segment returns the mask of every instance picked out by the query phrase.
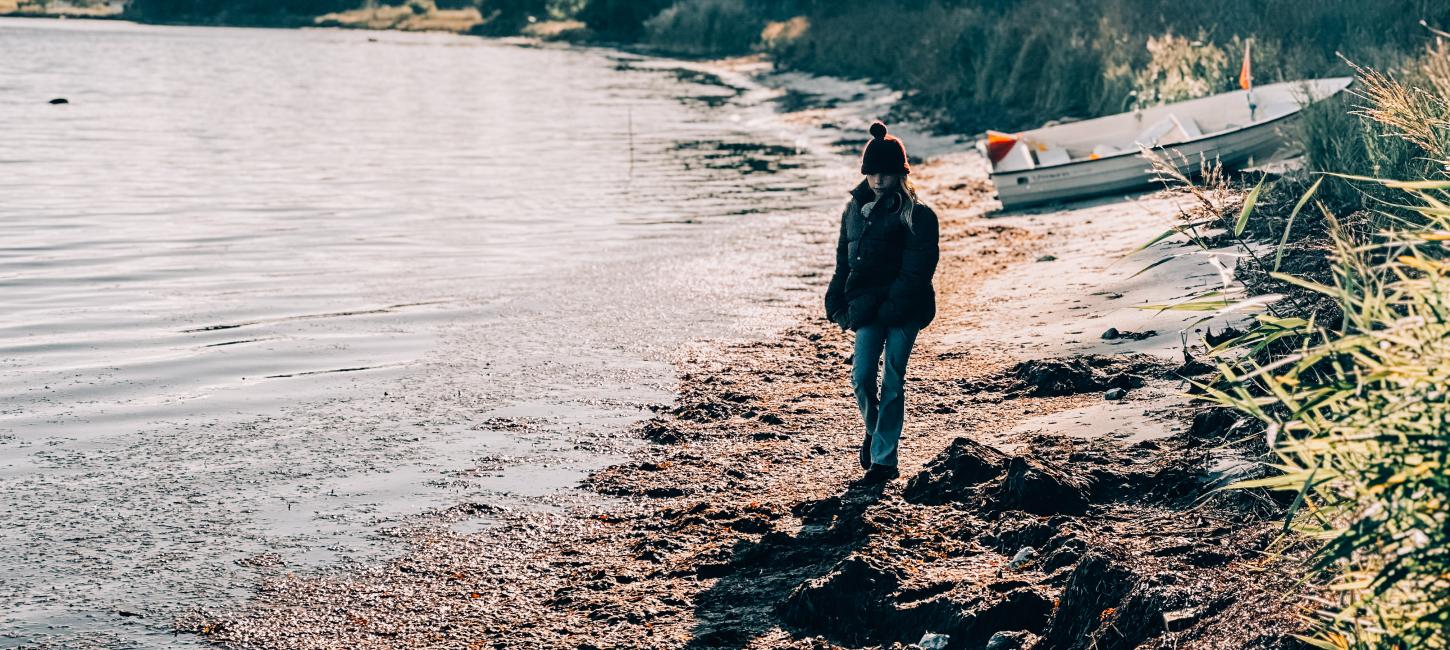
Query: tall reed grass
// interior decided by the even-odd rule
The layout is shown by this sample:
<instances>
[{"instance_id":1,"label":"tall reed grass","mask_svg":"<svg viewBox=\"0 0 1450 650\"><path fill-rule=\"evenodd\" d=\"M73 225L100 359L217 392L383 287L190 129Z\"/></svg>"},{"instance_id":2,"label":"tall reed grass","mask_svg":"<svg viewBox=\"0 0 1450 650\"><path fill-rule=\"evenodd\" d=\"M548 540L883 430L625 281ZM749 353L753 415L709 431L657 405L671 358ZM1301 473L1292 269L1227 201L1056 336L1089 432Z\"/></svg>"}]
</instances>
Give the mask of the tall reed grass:
<instances>
[{"instance_id":1,"label":"tall reed grass","mask_svg":"<svg viewBox=\"0 0 1450 650\"><path fill-rule=\"evenodd\" d=\"M1404 63L1394 75L1360 68L1360 84L1350 95L1307 108L1295 129L1304 150L1307 166L1311 171L1383 178L1431 178L1444 172L1447 144L1446 126L1450 113L1444 98L1450 96L1444 80L1450 78L1450 47L1438 40L1419 56ZM1398 198L1398 192L1377 185L1367 186L1337 177L1330 177L1321 196L1335 209L1374 209L1377 205Z\"/></svg>"},{"instance_id":2,"label":"tall reed grass","mask_svg":"<svg viewBox=\"0 0 1450 650\"><path fill-rule=\"evenodd\" d=\"M1259 347L1276 340L1299 339L1299 346L1284 356L1220 364L1225 385L1205 387L1214 400L1255 416L1267 425L1268 444L1277 452L1279 476L1238 485L1286 490L1296 493L1293 528L1322 542L1312 568L1330 577L1333 598L1322 603L1327 630L1314 644L1326 648L1446 648L1450 618L1450 412L1450 264L1445 263L1442 242L1450 238L1449 182L1431 186L1386 184L1416 200L1429 222L1428 228L1383 228L1367 243L1339 228L1334 229L1334 282L1328 286L1285 275L1278 277L1329 297L1341 307L1342 322L1322 324L1313 317L1260 317L1260 326L1229 344L1229 348Z\"/></svg>"},{"instance_id":3,"label":"tall reed grass","mask_svg":"<svg viewBox=\"0 0 1450 650\"><path fill-rule=\"evenodd\" d=\"M1317 312L1259 317L1258 327L1216 349L1222 381L1202 387L1212 400L1255 416L1267 426L1267 442L1275 452L1280 475L1238 485L1291 491L1296 495L1286 526L1321 542L1311 568L1329 580L1329 596L1320 603L1324 632L1306 641L1317 647L1339 649L1442 649L1450 646L1450 250L1450 181L1444 173L1449 156L1450 51L1436 44L1415 63L1419 72L1411 84L1368 69L1360 69L1360 91L1346 117L1323 114L1306 123L1307 133L1332 143L1348 141L1332 158L1318 158L1315 164L1346 164L1385 172L1384 160L1400 165L1387 171L1417 173L1404 181L1352 175L1334 177L1369 191L1347 219L1338 218L1322 200L1312 205L1325 221L1331 273L1323 282L1270 271L1274 279L1323 296L1334 304L1328 323ZM1355 127L1362 140L1315 132L1330 125ZM1387 150L1400 158L1378 159L1363 154ZM1393 153L1405 145L1417 155Z\"/></svg>"}]
</instances>

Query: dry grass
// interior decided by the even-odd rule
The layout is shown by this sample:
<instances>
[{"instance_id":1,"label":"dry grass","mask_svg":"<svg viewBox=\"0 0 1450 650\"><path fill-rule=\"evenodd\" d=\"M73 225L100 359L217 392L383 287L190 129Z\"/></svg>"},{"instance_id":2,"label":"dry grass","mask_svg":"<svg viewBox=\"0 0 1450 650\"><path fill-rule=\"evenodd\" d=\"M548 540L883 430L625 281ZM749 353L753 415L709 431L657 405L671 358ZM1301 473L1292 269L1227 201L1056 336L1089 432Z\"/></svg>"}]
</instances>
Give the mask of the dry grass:
<instances>
[{"instance_id":1,"label":"dry grass","mask_svg":"<svg viewBox=\"0 0 1450 650\"><path fill-rule=\"evenodd\" d=\"M366 29L392 29L404 31L421 31L466 32L483 22L483 17L476 8L445 10L419 4L411 4L397 7L380 6L326 14L315 18L314 23L320 26Z\"/></svg>"},{"instance_id":2,"label":"dry grass","mask_svg":"<svg viewBox=\"0 0 1450 650\"><path fill-rule=\"evenodd\" d=\"M528 24L521 31L521 35L548 41L569 41L580 40L588 34L587 26L582 22L577 20L547 20Z\"/></svg>"},{"instance_id":3,"label":"dry grass","mask_svg":"<svg viewBox=\"0 0 1450 650\"><path fill-rule=\"evenodd\" d=\"M49 2L44 4L25 0L0 0L0 15L45 16L88 17L94 18L119 16L122 12L122 5L118 2L105 2L74 4L62 2Z\"/></svg>"},{"instance_id":4,"label":"dry grass","mask_svg":"<svg viewBox=\"0 0 1450 650\"><path fill-rule=\"evenodd\" d=\"M1364 104L1356 113L1386 128L1389 134L1402 139L1424 150L1424 154L1443 160L1450 156L1450 145L1447 141L1446 131L1450 124L1450 104L1443 95L1420 88L1409 87L1378 71L1356 67L1363 90L1359 92ZM1423 68L1427 71L1437 70L1436 65L1443 67L1450 56L1442 47L1429 51ZM1429 77L1431 88L1448 85L1443 79L1437 85L1435 77Z\"/></svg>"}]
</instances>

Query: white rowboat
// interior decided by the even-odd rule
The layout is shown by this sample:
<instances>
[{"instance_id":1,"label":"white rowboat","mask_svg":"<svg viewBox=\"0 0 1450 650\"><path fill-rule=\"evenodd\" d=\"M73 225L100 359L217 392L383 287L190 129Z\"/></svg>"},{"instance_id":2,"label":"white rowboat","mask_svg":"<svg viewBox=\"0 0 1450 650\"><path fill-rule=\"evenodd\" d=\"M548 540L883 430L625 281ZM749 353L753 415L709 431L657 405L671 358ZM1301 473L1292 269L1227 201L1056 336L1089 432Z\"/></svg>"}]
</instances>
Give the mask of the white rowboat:
<instances>
[{"instance_id":1,"label":"white rowboat","mask_svg":"<svg viewBox=\"0 0 1450 650\"><path fill-rule=\"evenodd\" d=\"M1228 168L1244 168L1271 160L1286 145L1284 128L1305 107L1341 92L1353 82L1352 76L1278 83L1104 117L1009 134L989 131L982 147L992 163L991 178L1004 209L1141 189L1153 185L1155 176L1142 151L1150 148L1189 177L1199 173L1203 164L1217 162Z\"/></svg>"}]
</instances>

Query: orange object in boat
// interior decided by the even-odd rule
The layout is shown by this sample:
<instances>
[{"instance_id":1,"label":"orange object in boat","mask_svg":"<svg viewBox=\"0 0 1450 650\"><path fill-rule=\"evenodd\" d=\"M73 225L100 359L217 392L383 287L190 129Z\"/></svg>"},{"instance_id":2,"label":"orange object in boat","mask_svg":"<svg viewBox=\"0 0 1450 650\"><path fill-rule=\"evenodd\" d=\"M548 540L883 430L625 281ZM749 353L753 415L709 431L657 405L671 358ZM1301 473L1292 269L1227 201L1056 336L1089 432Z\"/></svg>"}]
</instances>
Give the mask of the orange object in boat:
<instances>
[{"instance_id":1,"label":"orange object in boat","mask_svg":"<svg viewBox=\"0 0 1450 650\"><path fill-rule=\"evenodd\" d=\"M989 130L986 132L987 138L987 151L990 162L994 164L1000 161L1008 154L1018 141L1016 135Z\"/></svg>"},{"instance_id":2,"label":"orange object in boat","mask_svg":"<svg viewBox=\"0 0 1450 650\"><path fill-rule=\"evenodd\" d=\"M1240 73L1239 78L1239 85L1241 89L1252 91L1252 83L1251 58L1250 54L1251 46L1251 41L1245 41L1245 51Z\"/></svg>"}]
</instances>

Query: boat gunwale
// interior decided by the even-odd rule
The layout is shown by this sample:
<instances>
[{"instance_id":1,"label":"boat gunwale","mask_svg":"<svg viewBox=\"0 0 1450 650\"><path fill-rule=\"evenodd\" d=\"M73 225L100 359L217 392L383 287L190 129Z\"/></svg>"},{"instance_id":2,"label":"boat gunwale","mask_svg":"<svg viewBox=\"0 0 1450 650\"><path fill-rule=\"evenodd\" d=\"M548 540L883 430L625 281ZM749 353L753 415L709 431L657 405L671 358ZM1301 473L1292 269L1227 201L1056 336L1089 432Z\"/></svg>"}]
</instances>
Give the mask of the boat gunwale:
<instances>
[{"instance_id":1,"label":"boat gunwale","mask_svg":"<svg viewBox=\"0 0 1450 650\"><path fill-rule=\"evenodd\" d=\"M1151 151L1160 151L1222 137L1236 133L1246 132L1296 116L1308 106L1328 99L1346 91L1354 85L1356 80L1350 76L1350 83L1328 95L1305 105L1301 105L1291 111L1264 121L1202 135L1197 138L1165 145L1157 145L1147 149ZM1005 171L1001 172L989 171L989 179L1001 175L1029 174L1037 171L1058 169L1075 165L1090 163L1097 163L1130 156L1142 156L1143 148L1136 150L1129 150L1095 158L1072 160L1067 162L1035 167L1029 169ZM1288 84L1295 82L1279 82Z\"/></svg>"},{"instance_id":2,"label":"boat gunwale","mask_svg":"<svg viewBox=\"0 0 1450 650\"><path fill-rule=\"evenodd\" d=\"M1294 116L1302 111L1302 107L1291 112L1265 121L1242 127L1218 132L1195 139L1166 145L1157 145L1147 150L1151 151L1160 151L1195 143L1236 133L1246 132L1257 129ZM1098 163L1115 159L1133 156L1142 156L1143 149L1120 152L1094 159L1073 160L1068 162L1036 167L1030 169L1000 172L990 172L989 177L1031 173L1090 163Z\"/></svg>"}]
</instances>

